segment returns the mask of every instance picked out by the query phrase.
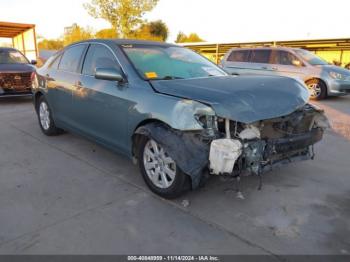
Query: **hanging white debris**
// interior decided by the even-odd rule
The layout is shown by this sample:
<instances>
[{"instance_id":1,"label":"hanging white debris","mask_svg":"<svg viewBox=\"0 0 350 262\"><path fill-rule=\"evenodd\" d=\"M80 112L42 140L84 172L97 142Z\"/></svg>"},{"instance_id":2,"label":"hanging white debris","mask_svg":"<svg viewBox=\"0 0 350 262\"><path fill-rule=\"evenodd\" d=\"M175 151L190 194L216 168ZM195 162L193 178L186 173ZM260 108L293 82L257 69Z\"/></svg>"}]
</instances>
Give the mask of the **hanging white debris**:
<instances>
[{"instance_id":1,"label":"hanging white debris","mask_svg":"<svg viewBox=\"0 0 350 262\"><path fill-rule=\"evenodd\" d=\"M216 175L227 174L232 174L235 163L242 153L242 145L239 140L225 139L220 139L218 140L214 140L211 145L209 160L210 160L210 169L212 173Z\"/></svg>"},{"instance_id":2,"label":"hanging white debris","mask_svg":"<svg viewBox=\"0 0 350 262\"><path fill-rule=\"evenodd\" d=\"M253 126L250 126L244 130L239 134L239 138L243 139L241 140L246 140L259 139L261 138L261 134L259 129L257 127Z\"/></svg>"}]
</instances>

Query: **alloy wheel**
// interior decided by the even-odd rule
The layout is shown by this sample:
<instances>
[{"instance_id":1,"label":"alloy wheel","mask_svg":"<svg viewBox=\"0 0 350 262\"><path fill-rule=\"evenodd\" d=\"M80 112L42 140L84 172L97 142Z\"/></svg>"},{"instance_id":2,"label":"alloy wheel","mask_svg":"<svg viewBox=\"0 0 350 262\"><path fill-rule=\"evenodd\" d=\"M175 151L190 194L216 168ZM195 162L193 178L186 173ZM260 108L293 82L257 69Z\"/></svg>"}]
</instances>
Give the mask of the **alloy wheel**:
<instances>
[{"instance_id":1,"label":"alloy wheel","mask_svg":"<svg viewBox=\"0 0 350 262\"><path fill-rule=\"evenodd\" d=\"M151 139L146 143L143 155L143 161L145 170L147 175L153 184L157 187L162 189L166 189L171 187L174 182L176 175L176 164L174 160L170 157L167 154L164 150L158 143Z\"/></svg>"},{"instance_id":2,"label":"alloy wheel","mask_svg":"<svg viewBox=\"0 0 350 262\"><path fill-rule=\"evenodd\" d=\"M317 83L311 83L307 85L310 92L311 97L314 98L318 98L321 94L322 90L321 86Z\"/></svg>"},{"instance_id":3,"label":"alloy wheel","mask_svg":"<svg viewBox=\"0 0 350 262\"><path fill-rule=\"evenodd\" d=\"M50 112L47 103L43 101L43 102L40 103L39 110L40 123L42 127L44 130L48 130L50 127Z\"/></svg>"}]
</instances>

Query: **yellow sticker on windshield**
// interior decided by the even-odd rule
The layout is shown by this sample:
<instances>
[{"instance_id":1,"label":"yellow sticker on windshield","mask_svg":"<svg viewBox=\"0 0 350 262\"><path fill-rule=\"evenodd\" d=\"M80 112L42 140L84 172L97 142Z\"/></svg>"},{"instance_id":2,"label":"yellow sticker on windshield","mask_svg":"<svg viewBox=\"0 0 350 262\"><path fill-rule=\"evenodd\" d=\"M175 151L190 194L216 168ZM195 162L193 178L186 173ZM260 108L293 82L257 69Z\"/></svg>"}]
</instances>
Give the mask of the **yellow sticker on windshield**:
<instances>
[{"instance_id":1,"label":"yellow sticker on windshield","mask_svg":"<svg viewBox=\"0 0 350 262\"><path fill-rule=\"evenodd\" d=\"M145 75L148 79L157 78L158 76L156 72L146 72Z\"/></svg>"}]
</instances>

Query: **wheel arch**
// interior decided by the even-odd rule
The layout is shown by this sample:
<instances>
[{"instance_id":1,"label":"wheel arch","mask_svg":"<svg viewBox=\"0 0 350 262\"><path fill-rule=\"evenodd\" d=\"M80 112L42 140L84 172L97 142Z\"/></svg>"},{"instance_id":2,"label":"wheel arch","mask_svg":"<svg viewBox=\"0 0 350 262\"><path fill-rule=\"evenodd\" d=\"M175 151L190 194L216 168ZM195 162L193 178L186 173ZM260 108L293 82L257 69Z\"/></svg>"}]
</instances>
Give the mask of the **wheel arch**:
<instances>
[{"instance_id":1,"label":"wheel arch","mask_svg":"<svg viewBox=\"0 0 350 262\"><path fill-rule=\"evenodd\" d=\"M43 92L39 91L35 93L33 97L34 98L34 102L35 110L37 110L37 104L39 100L42 96L44 96Z\"/></svg>"},{"instance_id":2,"label":"wheel arch","mask_svg":"<svg viewBox=\"0 0 350 262\"><path fill-rule=\"evenodd\" d=\"M133 131L133 133L131 139L132 146L131 150L134 161L137 161L137 151L140 141L140 139L145 135L140 134L139 135L137 131L142 127L151 124L158 124L163 125L169 128L171 128L168 124L163 121L153 118L149 118L151 119L146 119L140 122Z\"/></svg>"},{"instance_id":3,"label":"wheel arch","mask_svg":"<svg viewBox=\"0 0 350 262\"><path fill-rule=\"evenodd\" d=\"M188 132L172 128L171 126L157 119L148 119L139 123L138 127L135 130L132 137L132 154L135 165L139 162L138 153L140 149L140 146L144 138L150 138L161 144L169 155L176 163L182 172L189 177L190 185L192 185L192 189L198 188L203 180L202 179L205 175L205 170L208 165L209 145L199 139L200 131L192 131ZM188 161L188 159L196 159L196 161Z\"/></svg>"}]
</instances>

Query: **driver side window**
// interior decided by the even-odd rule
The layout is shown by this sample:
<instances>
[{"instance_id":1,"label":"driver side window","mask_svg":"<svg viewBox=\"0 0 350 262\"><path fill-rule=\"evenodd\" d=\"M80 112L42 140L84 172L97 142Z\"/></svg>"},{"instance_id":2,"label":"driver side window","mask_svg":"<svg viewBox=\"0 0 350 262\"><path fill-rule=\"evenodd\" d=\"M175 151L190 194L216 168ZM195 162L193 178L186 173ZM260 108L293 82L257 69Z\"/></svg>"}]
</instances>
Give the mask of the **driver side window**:
<instances>
[{"instance_id":1,"label":"driver side window","mask_svg":"<svg viewBox=\"0 0 350 262\"><path fill-rule=\"evenodd\" d=\"M111 68L115 69L119 72L121 72L121 70L114 56L110 50L104 46L96 44L91 44L88 50L83 67L83 69L82 73L85 75L94 76L96 71L96 68Z\"/></svg>"}]
</instances>

